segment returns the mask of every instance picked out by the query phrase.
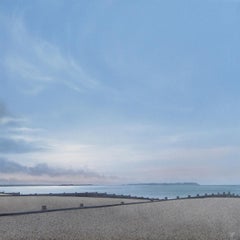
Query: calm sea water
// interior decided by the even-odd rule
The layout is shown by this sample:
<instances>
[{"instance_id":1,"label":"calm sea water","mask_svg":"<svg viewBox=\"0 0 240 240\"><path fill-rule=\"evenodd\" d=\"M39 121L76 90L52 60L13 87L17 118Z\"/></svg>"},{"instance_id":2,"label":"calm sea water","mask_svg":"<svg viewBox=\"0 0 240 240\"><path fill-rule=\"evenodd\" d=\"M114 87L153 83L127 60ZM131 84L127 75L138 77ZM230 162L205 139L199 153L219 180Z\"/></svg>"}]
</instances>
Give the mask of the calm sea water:
<instances>
[{"instance_id":1,"label":"calm sea water","mask_svg":"<svg viewBox=\"0 0 240 240\"><path fill-rule=\"evenodd\" d=\"M0 192L19 192L22 194L32 194L36 193L40 194L47 193L73 193L77 192L81 193L88 192L94 192L114 194L121 194L141 197L141 196L145 197L164 198L162 197L175 198L176 196L185 197L189 195L194 196L198 194L203 195L206 193L216 193L229 192L237 194L240 194L240 185L201 185L197 186L193 185L111 185L99 186L93 185L95 186L18 186L4 187L0 187Z\"/></svg>"}]
</instances>

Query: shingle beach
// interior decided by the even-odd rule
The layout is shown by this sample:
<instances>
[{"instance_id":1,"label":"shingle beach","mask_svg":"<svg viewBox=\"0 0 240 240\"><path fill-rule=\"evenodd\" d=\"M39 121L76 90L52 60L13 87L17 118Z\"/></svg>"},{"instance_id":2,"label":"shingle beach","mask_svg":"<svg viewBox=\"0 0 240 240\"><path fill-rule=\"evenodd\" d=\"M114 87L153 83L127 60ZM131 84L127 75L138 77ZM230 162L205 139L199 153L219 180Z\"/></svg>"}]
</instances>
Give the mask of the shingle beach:
<instances>
[{"instance_id":1,"label":"shingle beach","mask_svg":"<svg viewBox=\"0 0 240 240\"><path fill-rule=\"evenodd\" d=\"M228 198L206 198L204 199L192 199L168 201L146 203L134 205L121 205L112 207L100 208L85 208L73 210L39 213L27 215L11 216L4 216L0 217L0 240L11 239L39 239L43 240L52 239L57 239L108 240L112 239L116 240L120 239L129 240L196 240L240 240L240 199ZM63 197L0 197L0 213L34 210L39 210L44 203L49 208L58 208L77 207L81 202L85 206L111 204L119 203L123 199L97 198ZM131 202L138 200L128 200L124 199L124 203Z\"/></svg>"}]
</instances>

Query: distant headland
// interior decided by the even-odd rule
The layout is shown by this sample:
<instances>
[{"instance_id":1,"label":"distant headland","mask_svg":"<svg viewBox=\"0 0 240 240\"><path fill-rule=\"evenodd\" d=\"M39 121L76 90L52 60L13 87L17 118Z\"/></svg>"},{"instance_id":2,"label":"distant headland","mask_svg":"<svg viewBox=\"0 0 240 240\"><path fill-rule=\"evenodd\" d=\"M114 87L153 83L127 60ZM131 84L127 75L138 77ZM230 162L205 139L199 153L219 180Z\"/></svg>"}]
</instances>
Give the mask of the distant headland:
<instances>
[{"instance_id":1,"label":"distant headland","mask_svg":"<svg viewBox=\"0 0 240 240\"><path fill-rule=\"evenodd\" d=\"M174 183L136 183L126 184L129 185L188 185L195 186L199 186L200 184L193 182L176 182Z\"/></svg>"}]
</instances>

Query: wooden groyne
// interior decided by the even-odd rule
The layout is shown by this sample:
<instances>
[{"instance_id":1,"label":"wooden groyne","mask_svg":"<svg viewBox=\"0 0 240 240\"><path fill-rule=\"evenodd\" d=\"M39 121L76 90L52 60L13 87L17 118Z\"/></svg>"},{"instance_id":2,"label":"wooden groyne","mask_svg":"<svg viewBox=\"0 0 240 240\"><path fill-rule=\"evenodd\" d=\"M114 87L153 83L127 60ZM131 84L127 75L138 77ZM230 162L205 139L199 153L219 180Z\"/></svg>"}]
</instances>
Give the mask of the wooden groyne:
<instances>
[{"instance_id":1,"label":"wooden groyne","mask_svg":"<svg viewBox=\"0 0 240 240\"><path fill-rule=\"evenodd\" d=\"M210 193L191 195L183 196L169 197L158 198L146 197L141 196L141 197L137 196L117 194L102 193L96 192L88 192L80 193L76 192L72 193L57 193L37 194L38 193L32 194L20 194L20 192L16 192L10 193L0 192L3 194L2 197L17 196L21 197L32 196L37 196L42 197L40 196L45 196L52 197L50 196L70 197L81 197L102 198L115 198L141 200L161 201L172 200L190 199L203 198L223 198L227 197L236 198L240 198L240 195L238 194L233 193L229 192L217 193Z\"/></svg>"},{"instance_id":2,"label":"wooden groyne","mask_svg":"<svg viewBox=\"0 0 240 240\"><path fill-rule=\"evenodd\" d=\"M138 202L125 203L122 201L120 203L101 205L89 206L85 206L82 204L79 205L79 207L62 208L52 209L48 209L46 205L41 206L41 210L29 211L14 212L8 213L0 213L0 217L24 215L35 214L51 212L56 212L74 210L92 209L101 208L105 208L121 206L126 205L131 205L151 203L149 202L144 201Z\"/></svg>"}]
</instances>

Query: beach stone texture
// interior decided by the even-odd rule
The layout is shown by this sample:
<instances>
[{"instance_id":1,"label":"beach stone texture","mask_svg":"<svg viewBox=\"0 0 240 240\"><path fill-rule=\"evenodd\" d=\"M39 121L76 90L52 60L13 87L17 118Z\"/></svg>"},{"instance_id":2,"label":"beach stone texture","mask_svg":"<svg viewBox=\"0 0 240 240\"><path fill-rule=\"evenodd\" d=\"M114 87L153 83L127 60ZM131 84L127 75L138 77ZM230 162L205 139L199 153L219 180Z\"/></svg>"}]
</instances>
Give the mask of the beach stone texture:
<instances>
[{"instance_id":1,"label":"beach stone texture","mask_svg":"<svg viewBox=\"0 0 240 240\"><path fill-rule=\"evenodd\" d=\"M0 199L0 213L7 213L29 211L36 211L41 210L42 206L46 206L48 210L52 209L73 208L78 208L81 204L84 206L109 205L107 204L119 204L123 201L127 203L132 202L137 202L145 200L131 199L108 198L81 197L57 196L2 196Z\"/></svg>"},{"instance_id":2,"label":"beach stone texture","mask_svg":"<svg viewBox=\"0 0 240 240\"><path fill-rule=\"evenodd\" d=\"M136 205L122 205L115 207L92 209L83 209L59 212L26 215L6 217L0 217L0 239L39 239L43 240L52 239L113 240L123 239L128 240L240 240L240 199L228 198L207 198L203 199L190 199L147 203Z\"/></svg>"}]
</instances>

